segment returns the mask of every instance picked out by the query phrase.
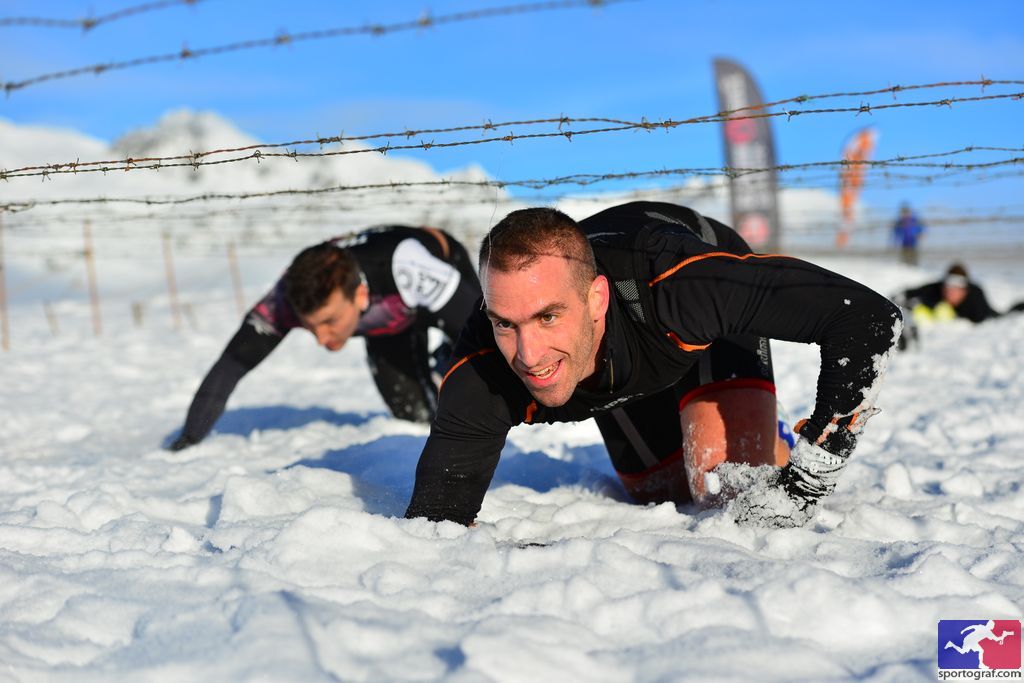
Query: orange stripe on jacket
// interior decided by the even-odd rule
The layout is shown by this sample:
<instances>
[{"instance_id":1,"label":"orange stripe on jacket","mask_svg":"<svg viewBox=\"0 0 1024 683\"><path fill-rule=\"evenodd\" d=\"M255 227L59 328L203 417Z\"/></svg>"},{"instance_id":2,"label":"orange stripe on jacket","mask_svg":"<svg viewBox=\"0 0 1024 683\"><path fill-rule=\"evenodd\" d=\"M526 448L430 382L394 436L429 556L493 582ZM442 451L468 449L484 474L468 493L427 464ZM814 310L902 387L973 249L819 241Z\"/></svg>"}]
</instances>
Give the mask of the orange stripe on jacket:
<instances>
[{"instance_id":1,"label":"orange stripe on jacket","mask_svg":"<svg viewBox=\"0 0 1024 683\"><path fill-rule=\"evenodd\" d=\"M669 277L682 268L692 263L709 258L716 257L723 257L744 260L751 258L794 258L779 254L753 254L738 255L725 252L713 252L709 253L690 257L682 261L649 282L649 286L652 287L659 282Z\"/></svg>"},{"instance_id":2,"label":"orange stripe on jacket","mask_svg":"<svg viewBox=\"0 0 1024 683\"><path fill-rule=\"evenodd\" d=\"M497 350L494 348L486 348L477 351L462 358L450 368L443 378L438 388L439 393L444 384L454 371L473 358L487 354Z\"/></svg>"},{"instance_id":3,"label":"orange stripe on jacket","mask_svg":"<svg viewBox=\"0 0 1024 683\"><path fill-rule=\"evenodd\" d=\"M853 432L854 428L861 416L861 412L855 412L851 414L851 421L844 427L849 431ZM821 445L833 431L825 428L814 443ZM805 418L800 420L794 425L793 432L798 435L809 419ZM837 416L830 421L829 426L836 425L838 430L838 423L845 416Z\"/></svg>"},{"instance_id":4,"label":"orange stripe on jacket","mask_svg":"<svg viewBox=\"0 0 1024 683\"><path fill-rule=\"evenodd\" d=\"M442 231L436 228L430 227L422 227L422 229L432 235L439 243L442 249L443 257L444 259L448 259L450 255L450 250L448 240Z\"/></svg>"},{"instance_id":5,"label":"orange stripe on jacket","mask_svg":"<svg viewBox=\"0 0 1024 683\"><path fill-rule=\"evenodd\" d=\"M691 352L694 351L700 351L708 348L711 344L697 345L692 345L682 341L674 332L669 331L666 334L672 342L676 344L680 348L685 351Z\"/></svg>"},{"instance_id":6,"label":"orange stripe on jacket","mask_svg":"<svg viewBox=\"0 0 1024 683\"><path fill-rule=\"evenodd\" d=\"M532 401L527 407L526 409L524 421L527 424L531 424L534 416L538 408L538 405L536 401Z\"/></svg>"}]
</instances>

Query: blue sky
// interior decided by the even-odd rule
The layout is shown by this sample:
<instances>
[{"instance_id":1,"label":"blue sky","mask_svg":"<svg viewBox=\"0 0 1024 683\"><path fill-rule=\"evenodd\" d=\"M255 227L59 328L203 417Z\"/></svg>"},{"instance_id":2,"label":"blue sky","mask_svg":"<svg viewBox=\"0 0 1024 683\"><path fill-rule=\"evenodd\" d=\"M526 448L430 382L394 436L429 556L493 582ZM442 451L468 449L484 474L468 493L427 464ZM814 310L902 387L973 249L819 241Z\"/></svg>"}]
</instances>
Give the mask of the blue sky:
<instances>
[{"instance_id":1,"label":"blue sky","mask_svg":"<svg viewBox=\"0 0 1024 683\"><path fill-rule=\"evenodd\" d=\"M150 126L165 112L184 107L218 112L258 139L275 142L341 133L357 134L564 115L677 120L717 112L710 61L721 55L749 66L767 99L981 78L1024 80L1024 3L1014 0L969 3L949 0L840 4L814 1L640 0L604 7L554 10L382 35L345 37L54 81L15 91L0 101L0 117L19 124L63 125L109 141L135 128ZM190 7L173 7L107 24L90 31L0 26L0 81L12 81L79 66L309 30L413 20L428 10L435 15L512 4L514 0L478 2L455 0L367 2L205 0ZM875 158L940 152L967 146L1024 147L1024 101L1005 101L898 109L866 115L828 114L773 121L780 164L837 159L845 136L863 125L874 124L881 134ZM615 173L677 167L716 167L724 165L719 125L700 125L653 133L636 132L425 151L411 153L442 171L476 162L497 179L545 178L572 173ZM863 197L877 206L894 207L902 200L973 208L1020 206L1021 177L992 182L885 190L870 183ZM137 4L139 0L26 2L9 0L0 5L0 16L77 17L103 14ZM978 87L905 92L896 100L905 102L979 95ZM820 102L821 107L858 105L856 99ZM991 93L1024 92L1019 85L985 91ZM1013 155L972 156L976 162Z\"/></svg>"}]
</instances>

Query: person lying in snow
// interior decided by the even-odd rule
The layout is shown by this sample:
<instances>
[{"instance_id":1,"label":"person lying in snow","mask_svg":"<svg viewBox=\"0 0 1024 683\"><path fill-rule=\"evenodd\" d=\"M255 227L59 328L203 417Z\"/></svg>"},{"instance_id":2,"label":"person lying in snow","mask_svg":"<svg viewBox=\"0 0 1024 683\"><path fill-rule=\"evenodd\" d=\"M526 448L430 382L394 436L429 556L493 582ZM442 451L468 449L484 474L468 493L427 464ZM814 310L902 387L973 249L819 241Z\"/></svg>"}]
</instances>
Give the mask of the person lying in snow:
<instances>
[{"instance_id":1,"label":"person lying in snow","mask_svg":"<svg viewBox=\"0 0 1024 683\"><path fill-rule=\"evenodd\" d=\"M977 324L1004 315L990 305L982 288L969 278L966 267L959 263L952 263L941 280L905 290L893 298L904 310L906 328L899 344L900 350L916 347L919 342L919 326L959 319L965 319ZM1024 300L1011 307L1007 313L1024 311Z\"/></svg>"},{"instance_id":2,"label":"person lying in snow","mask_svg":"<svg viewBox=\"0 0 1024 683\"><path fill-rule=\"evenodd\" d=\"M443 230L393 225L376 227L323 242L300 252L274 287L246 315L241 326L201 384L191 404L181 433L169 447L177 451L202 441L224 411L225 405L239 380L268 356L291 329L302 327L314 334L318 343L331 351L339 351L352 336L365 336L368 361L376 386L395 418L428 423L435 413L437 387L431 373L443 375L451 348L446 342L432 353L428 349L427 329L437 328L450 340L456 339L480 296L479 283L465 247Z\"/></svg>"},{"instance_id":3,"label":"person lying in snow","mask_svg":"<svg viewBox=\"0 0 1024 683\"><path fill-rule=\"evenodd\" d=\"M554 209L536 208L513 212L495 226L482 243L479 259L484 304L467 323L440 391L438 411L417 467L414 490L405 516L473 524L495 470L509 428L522 423L556 423L595 417L613 465L628 493L638 502L716 503L713 469L725 462L772 466L763 490L742 492L731 504L741 522L785 527L807 523L821 498L831 493L866 421L873 413L880 377L901 329L901 311L892 302L861 284L801 260L778 255L757 255L734 230L685 207L665 203L635 202L607 209L578 223ZM797 426L798 439L791 453L779 443L769 338L820 344L822 360L813 414Z\"/></svg>"},{"instance_id":4,"label":"person lying in snow","mask_svg":"<svg viewBox=\"0 0 1024 683\"><path fill-rule=\"evenodd\" d=\"M990 305L982 288L969 278L966 268L961 263L955 263L950 266L942 280L904 290L898 299L910 311L917 322L943 321L958 318L966 319L974 323L979 323L1003 315ZM1009 312L1024 311L1024 302L1019 302L1011 308Z\"/></svg>"}]
</instances>

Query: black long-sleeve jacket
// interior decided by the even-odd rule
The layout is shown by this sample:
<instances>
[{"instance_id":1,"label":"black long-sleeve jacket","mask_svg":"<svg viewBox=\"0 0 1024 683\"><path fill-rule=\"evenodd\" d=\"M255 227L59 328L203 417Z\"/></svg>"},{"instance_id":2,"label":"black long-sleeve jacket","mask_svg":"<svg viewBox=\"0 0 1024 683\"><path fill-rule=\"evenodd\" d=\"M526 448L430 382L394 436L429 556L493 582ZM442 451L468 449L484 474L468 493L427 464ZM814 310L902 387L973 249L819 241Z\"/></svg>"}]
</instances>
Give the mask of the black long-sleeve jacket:
<instances>
[{"instance_id":1,"label":"black long-sleeve jacket","mask_svg":"<svg viewBox=\"0 0 1024 683\"><path fill-rule=\"evenodd\" d=\"M439 329L452 339L457 338L480 293L479 286L463 247L450 236L437 230L395 225L375 227L329 240L335 246L349 250L357 261L370 293L370 306L360 317L355 336L377 337L398 335L406 331L418 320ZM285 297L282 278L246 315L240 327L203 380L189 408L182 434L189 442L196 443L203 439L223 413L228 399L241 379L267 357L280 343L289 331L302 325Z\"/></svg>"},{"instance_id":2,"label":"black long-sleeve jacket","mask_svg":"<svg viewBox=\"0 0 1024 683\"><path fill-rule=\"evenodd\" d=\"M490 322L482 309L469 320L453 356L458 359L441 387L438 411L417 468L414 492L405 516L471 523L477 514L496 467L510 427L523 423L578 421L671 386L691 368L706 347L722 336L745 333L776 339L821 345L821 363L815 408L801 434L814 441L838 419L871 407L885 360L900 333L901 313L889 300L857 282L804 261L785 256L752 254L734 230L687 209L670 204L637 202L608 209L579 223L594 247L599 272L611 282L612 297L606 317L603 367L596 382L577 388L567 403L555 409L537 404L497 350Z\"/></svg>"}]
</instances>

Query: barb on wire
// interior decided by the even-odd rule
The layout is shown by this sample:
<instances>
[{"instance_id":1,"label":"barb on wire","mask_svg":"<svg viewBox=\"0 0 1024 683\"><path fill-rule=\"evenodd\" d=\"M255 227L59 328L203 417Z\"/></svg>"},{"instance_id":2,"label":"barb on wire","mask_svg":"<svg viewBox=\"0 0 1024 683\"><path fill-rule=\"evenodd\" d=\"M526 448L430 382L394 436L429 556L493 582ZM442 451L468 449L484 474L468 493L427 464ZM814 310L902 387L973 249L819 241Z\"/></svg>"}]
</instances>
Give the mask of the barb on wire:
<instances>
[{"instance_id":1,"label":"barb on wire","mask_svg":"<svg viewBox=\"0 0 1024 683\"><path fill-rule=\"evenodd\" d=\"M88 31L101 25L124 19L145 13L160 10L179 5L196 5L203 0L158 0L124 8L120 10L103 15L76 19L60 19L40 17L0 17L0 27L15 26L26 26L50 28L80 28L84 31Z\"/></svg>"},{"instance_id":2,"label":"barb on wire","mask_svg":"<svg viewBox=\"0 0 1024 683\"><path fill-rule=\"evenodd\" d=\"M204 162L197 161L194 154L185 157L188 161L180 163L164 163L160 158L152 164L139 164L146 159L128 159L121 162L125 166L117 167L82 168L83 164L75 161L71 167L57 165L49 166L40 171L18 172L27 170L0 171L0 180L18 177L47 176L54 174L100 172L104 173L117 170L152 169L228 164L255 158L283 157L298 161L299 158L345 155L381 151L377 148L321 152L300 153L295 151L280 153L264 153L258 150L247 156ZM694 169L702 172L706 171L736 177L773 170L782 172L819 166L841 166L860 165L872 167L879 166L907 166L912 161L979 152L1024 152L1024 147L969 146L955 150L911 156L900 156L886 160L840 160L779 165L770 167L750 169L739 169L724 167L713 169ZM387 149L428 149L432 147L448 147L498 141L507 141L507 136L473 141L463 141L448 143L423 143L416 145L389 145ZM538 133L518 136L514 139L522 139L558 136L563 134L557 133ZM596 129L577 132L577 134L589 134L605 132L611 129ZM986 164L964 164L965 167L980 167ZM937 164L944 168L949 168L949 164Z\"/></svg>"},{"instance_id":3,"label":"barb on wire","mask_svg":"<svg viewBox=\"0 0 1024 683\"><path fill-rule=\"evenodd\" d=\"M714 178L699 184L688 183L656 186L596 195L583 195L566 192L550 192L509 196L495 195L484 188L475 197L464 188L442 187L396 188L392 186L346 192L342 201L306 203L252 202L228 206L200 205L201 209L192 211L151 209L145 212L113 213L106 210L32 214L15 213L8 225L14 231L29 230L20 236L51 240L53 232L33 230L66 224L79 225L86 218L108 228L122 224L130 225L130 233L122 228L124 235L144 232L145 225L192 224L203 232L237 236L240 231L246 234L255 226L269 226L276 230L282 221L295 220L301 226L322 226L324 220L349 222L361 211L379 212L380 193L388 192L387 206L408 206L431 211L436 206L448 210L454 207L480 206L513 208L532 205L554 205L567 199L578 202L674 201L688 203L716 196L727 189L721 178ZM966 181L948 181L969 171L957 170L922 176L883 170L872 184L877 189L887 190L926 183L932 186L957 187L968 185ZM789 189L812 187L828 188L835 184L835 174L819 172L815 174L781 177L778 186ZM1024 170L1014 172L974 174L968 183L972 186L1009 177L1020 178ZM1019 214L1024 205L977 208L996 218ZM291 229L288 236L302 236ZM754 179L754 185L768 182ZM977 222L991 222L984 217Z\"/></svg>"},{"instance_id":4,"label":"barb on wire","mask_svg":"<svg viewBox=\"0 0 1024 683\"><path fill-rule=\"evenodd\" d=\"M202 166L221 165L283 156L292 159L372 153L386 154L395 150L426 150L520 140L564 137L571 141L573 136L600 134L633 130L674 129L678 126L719 122L741 118L765 118L785 116L789 119L796 115L863 112L866 104L855 107L754 113L737 115L741 110L734 110L676 121L671 119L653 123L644 116L639 122L603 117L572 117L544 118L443 128L381 133L358 136L337 136L226 148L160 157L127 158L118 160L80 161L28 166L8 170L0 168L0 180L59 174L169 168L189 166L197 170ZM556 131L541 133L510 134L481 138L443 142L431 141L393 145L390 141L382 146L353 149L322 150L325 144L396 138L479 130L492 130L514 126L530 126L542 124L557 124ZM875 105L874 109L949 105L953 103L986 101L1007 99L1020 100L1024 92ZM573 123L606 123L615 125L566 132L563 127ZM837 93L832 95L801 96L802 101L847 96L852 93ZM294 147L316 145L321 147L320 151L300 153ZM206 159L212 156L248 152L248 154L225 159ZM949 86L950 83L908 86L903 89ZM1024 81L987 81L988 84L1024 84ZM290 148L294 149L278 153L263 150ZM981 85L981 81L960 83L956 85ZM980 148L976 150L1003 151L998 148ZM779 103L770 103L759 108L774 106ZM783 104L796 98L778 101Z\"/></svg>"},{"instance_id":5,"label":"barb on wire","mask_svg":"<svg viewBox=\"0 0 1024 683\"><path fill-rule=\"evenodd\" d=\"M497 188L520 187L534 190L565 185L587 186L607 181L656 178L673 176L710 177L718 176L735 177L762 174L771 170L786 172L801 170L844 167L853 164L874 168L881 167L940 169L946 172L965 171L971 172L1006 166L1014 166L1024 163L1024 157L1018 156L995 161L967 163L909 161L910 157L902 156L894 159L851 162L845 159L751 168L721 167L677 168L602 174L581 173L545 179L472 181L448 179L429 181L398 181L301 189L293 189L240 193L207 193L185 197L156 198L106 197L12 201L0 205L2 211L18 211L36 206L49 205L114 203L152 205L176 205L217 200L246 200L260 197L301 196L323 195L354 190L411 188L484 187ZM912 158L921 159L979 149L972 147L956 151L922 155Z\"/></svg>"},{"instance_id":6,"label":"barb on wire","mask_svg":"<svg viewBox=\"0 0 1024 683\"><path fill-rule=\"evenodd\" d=\"M1007 211L998 207L964 207L956 210L925 210L925 219L931 228L961 226L991 229L996 226L1006 229L1009 235L1018 235L1017 226L1024 225L1024 213ZM74 232L34 231L18 235L16 248L9 255L15 258L35 257L51 260L66 257L80 257L82 252ZM327 235L322 227L283 233L262 231L252 234L239 246L249 253L274 254L287 247L299 248L324 239ZM237 232L218 224L199 223L186 233L174 231L180 238L176 245L176 252L185 249L193 253L222 249L226 240L238 240ZM132 246L151 239L156 231L125 230L104 224L106 238L115 238L114 249L104 248L104 255L106 259L121 257L137 260L153 255ZM786 213L789 219L805 224L800 234L833 234L835 227L821 211L792 210ZM865 215L858 224L857 231L862 234L890 229L894 210L877 209ZM77 229L83 220L79 218L68 222ZM271 228L276 224L268 222L259 226L264 229ZM669 194L653 195L653 199L665 199ZM162 234L166 229L166 225L162 224L156 228Z\"/></svg>"},{"instance_id":7,"label":"barb on wire","mask_svg":"<svg viewBox=\"0 0 1024 683\"><path fill-rule=\"evenodd\" d=\"M346 199L364 198L378 202L381 192L388 192L388 206L453 206L536 203L549 204L564 200L608 202L610 194L580 195L567 192L501 197L488 193L473 197L465 194L466 189L474 189L463 184L456 187L449 181L415 184L381 183L369 186L333 188L338 192L344 192ZM160 222L172 221L203 220L220 216L239 217L280 212L298 213L303 211L323 213L331 210L347 213L361 209L379 209L377 205L340 204L330 207L321 203L305 205L245 205L229 208L209 208L194 214L152 212L145 214L121 215L95 214L97 220L114 223L150 219ZM973 166L967 166L927 175L900 173L882 169L873 185L877 189L893 189L923 185L949 187L975 186L982 183L1024 176L1024 170L977 174ZM699 186L688 184L649 187L614 194L621 202L671 196L694 199L725 190L724 183L708 182ZM74 203L87 204L123 203L161 205L194 202L196 198L181 202L134 199L117 199L93 198L81 200L19 200L0 205L0 211L18 214L40 206ZM835 173L819 173L815 175L784 176L777 184L783 188L829 188L835 184ZM478 183L477 188L485 191L497 186L517 184L509 181L494 181L490 183ZM272 193L274 199L288 195L310 195L310 191L294 190ZM197 199L254 199L254 196L224 195L219 197L205 196ZM41 225L62 221L61 217L47 216L38 220ZM755 179L747 183L754 186L771 184L768 180ZM970 179L951 182L945 181L974 172ZM76 223L86 214L76 213L69 220ZM618 180L622 175L606 174L605 180ZM726 174L710 177L711 181L725 179ZM535 187L546 181L528 181ZM409 195L413 191L423 191L424 195ZM460 194L449 196L456 189ZM19 225L27 224L21 218ZM642 174L628 174L635 177Z\"/></svg>"},{"instance_id":8,"label":"barb on wire","mask_svg":"<svg viewBox=\"0 0 1024 683\"><path fill-rule=\"evenodd\" d=\"M109 71L125 69L166 62L181 61L253 49L272 47L301 42L364 35L379 36L396 32L420 29L461 22L553 10L622 3L631 0L602 0L598 3L594 0L548 0L543 2L527 3L466 11L443 15L421 17L414 20L385 24L373 24L308 31L289 34L281 33L269 38L253 39L193 50L186 48L178 52L140 57L121 61L95 64L62 71L41 74L23 80L4 83L3 88L8 93L44 82L75 77L90 73L98 75Z\"/></svg>"}]
</instances>

